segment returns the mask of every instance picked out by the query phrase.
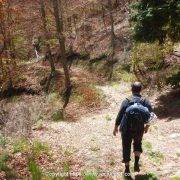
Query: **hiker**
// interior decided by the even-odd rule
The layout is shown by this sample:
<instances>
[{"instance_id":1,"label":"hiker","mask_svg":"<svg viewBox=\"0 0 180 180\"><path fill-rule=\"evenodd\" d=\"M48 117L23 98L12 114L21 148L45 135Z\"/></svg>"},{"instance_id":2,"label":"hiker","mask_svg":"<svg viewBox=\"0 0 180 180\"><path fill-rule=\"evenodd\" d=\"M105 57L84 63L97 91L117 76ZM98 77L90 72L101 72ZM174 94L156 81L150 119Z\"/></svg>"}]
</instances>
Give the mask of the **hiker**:
<instances>
[{"instance_id":1,"label":"hiker","mask_svg":"<svg viewBox=\"0 0 180 180\"><path fill-rule=\"evenodd\" d=\"M126 99L122 102L121 108L116 119L114 130L113 133L115 137L118 132L118 130L121 132L122 144L123 161L121 162L125 163L125 176L130 175L129 162L130 164L131 145L133 139L134 157L135 155L134 169L135 173L140 171L139 164L140 155L142 152L142 138L144 133L147 133L149 126L149 122L152 110L152 108L150 102L141 96L142 85L140 82L136 82L131 85L132 95L133 96Z\"/></svg>"}]
</instances>

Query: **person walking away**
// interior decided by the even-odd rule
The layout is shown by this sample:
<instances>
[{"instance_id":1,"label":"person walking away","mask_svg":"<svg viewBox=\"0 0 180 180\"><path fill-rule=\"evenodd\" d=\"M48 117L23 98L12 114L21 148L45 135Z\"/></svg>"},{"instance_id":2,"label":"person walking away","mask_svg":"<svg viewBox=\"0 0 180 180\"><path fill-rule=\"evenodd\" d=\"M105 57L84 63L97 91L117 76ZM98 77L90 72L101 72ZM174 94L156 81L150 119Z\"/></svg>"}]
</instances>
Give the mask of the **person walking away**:
<instances>
[{"instance_id":1,"label":"person walking away","mask_svg":"<svg viewBox=\"0 0 180 180\"><path fill-rule=\"evenodd\" d=\"M142 97L141 92L142 88L142 84L140 82L136 82L131 85L132 95L131 97L127 98L122 102L120 110L116 119L114 130L113 132L114 136L116 136L119 130L121 132L122 144L123 163L125 163L125 172L124 170L125 176L130 174L130 167L129 169L130 163L131 145L133 140L134 157L135 155L134 170L136 172L140 172L139 163L140 156L142 152L142 142L143 134L147 132L150 125L149 124L149 120L151 115L152 109L150 102L146 99Z\"/></svg>"}]
</instances>

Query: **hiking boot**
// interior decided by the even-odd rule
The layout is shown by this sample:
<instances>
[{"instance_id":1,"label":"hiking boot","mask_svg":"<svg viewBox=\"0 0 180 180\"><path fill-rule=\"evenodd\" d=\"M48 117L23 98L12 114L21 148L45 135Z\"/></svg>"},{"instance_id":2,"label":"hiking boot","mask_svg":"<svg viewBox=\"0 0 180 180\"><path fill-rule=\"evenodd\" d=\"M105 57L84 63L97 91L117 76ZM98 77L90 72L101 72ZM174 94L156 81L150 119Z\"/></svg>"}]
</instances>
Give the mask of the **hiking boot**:
<instances>
[{"instance_id":1,"label":"hiking boot","mask_svg":"<svg viewBox=\"0 0 180 180\"><path fill-rule=\"evenodd\" d=\"M139 164L134 164L134 172L140 172L140 169Z\"/></svg>"},{"instance_id":2,"label":"hiking boot","mask_svg":"<svg viewBox=\"0 0 180 180\"><path fill-rule=\"evenodd\" d=\"M125 168L124 175L124 177L131 177L131 176L129 168Z\"/></svg>"}]
</instances>

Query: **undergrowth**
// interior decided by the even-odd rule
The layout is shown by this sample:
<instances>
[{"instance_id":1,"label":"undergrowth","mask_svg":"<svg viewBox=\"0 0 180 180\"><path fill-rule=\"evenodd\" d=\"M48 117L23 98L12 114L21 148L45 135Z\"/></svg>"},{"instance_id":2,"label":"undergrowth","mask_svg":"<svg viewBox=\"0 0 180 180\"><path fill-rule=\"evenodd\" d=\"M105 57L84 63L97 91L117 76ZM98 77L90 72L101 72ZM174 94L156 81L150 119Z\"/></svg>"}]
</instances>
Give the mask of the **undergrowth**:
<instances>
[{"instance_id":1,"label":"undergrowth","mask_svg":"<svg viewBox=\"0 0 180 180\"><path fill-rule=\"evenodd\" d=\"M147 153L149 159L153 161L154 163L158 164L162 164L162 163L164 159L164 157L163 153L162 153L159 151L154 151L152 145L149 141L143 141L143 148L145 149L145 153Z\"/></svg>"}]
</instances>

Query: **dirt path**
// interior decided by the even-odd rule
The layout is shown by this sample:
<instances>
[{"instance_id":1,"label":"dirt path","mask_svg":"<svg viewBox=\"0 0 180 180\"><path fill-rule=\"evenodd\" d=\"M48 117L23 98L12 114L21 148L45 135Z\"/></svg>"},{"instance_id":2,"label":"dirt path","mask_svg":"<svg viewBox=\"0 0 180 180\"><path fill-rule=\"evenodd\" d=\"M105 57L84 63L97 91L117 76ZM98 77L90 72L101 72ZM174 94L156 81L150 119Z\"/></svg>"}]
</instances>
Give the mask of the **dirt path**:
<instances>
[{"instance_id":1,"label":"dirt path","mask_svg":"<svg viewBox=\"0 0 180 180\"><path fill-rule=\"evenodd\" d=\"M111 86L109 85L99 87L104 93L110 105L107 109L103 109L100 113L82 117L78 122L69 123L67 122L60 122L56 123L52 122L45 122L46 130L42 131L34 131L33 136L47 143L51 146L57 160L56 164L60 163L62 159L58 153L63 151L65 155L71 162L70 170L78 173L83 171L100 172L103 177L100 179L122 179L121 174L123 171L123 165L121 162L121 145L120 136L113 137L112 132L114 125L114 121L118 112L120 104L124 98L130 95L129 84L121 83L123 84ZM145 152L142 158L142 165L143 163L142 171L143 173L154 172L163 179L168 179L169 176L178 172L178 158L177 154L179 145L179 134L178 130L180 128L175 120L166 124L164 121L160 121L152 127L150 132L145 137ZM175 129L169 128L167 126L173 127ZM173 149L169 146L173 144ZM105 176L101 173L105 172ZM168 141L169 145L166 145Z\"/></svg>"}]
</instances>

